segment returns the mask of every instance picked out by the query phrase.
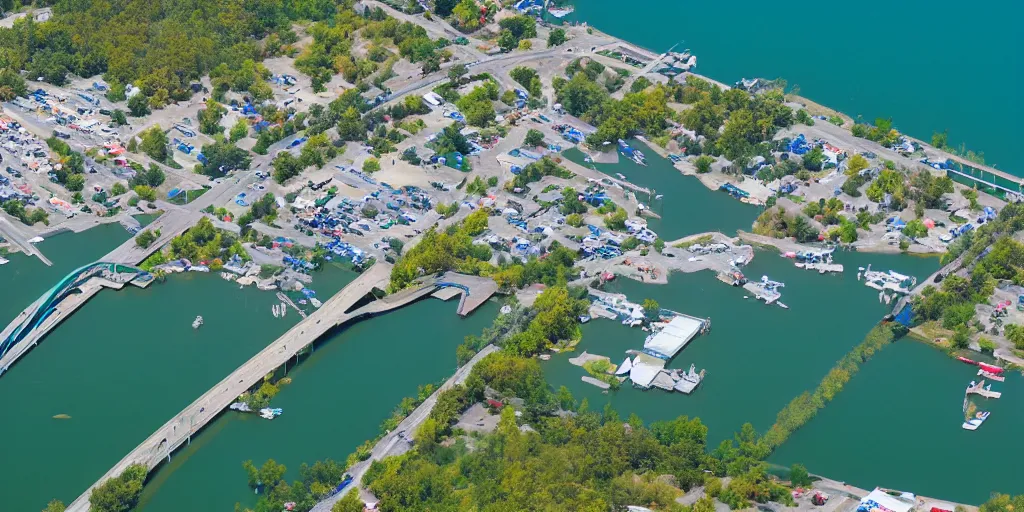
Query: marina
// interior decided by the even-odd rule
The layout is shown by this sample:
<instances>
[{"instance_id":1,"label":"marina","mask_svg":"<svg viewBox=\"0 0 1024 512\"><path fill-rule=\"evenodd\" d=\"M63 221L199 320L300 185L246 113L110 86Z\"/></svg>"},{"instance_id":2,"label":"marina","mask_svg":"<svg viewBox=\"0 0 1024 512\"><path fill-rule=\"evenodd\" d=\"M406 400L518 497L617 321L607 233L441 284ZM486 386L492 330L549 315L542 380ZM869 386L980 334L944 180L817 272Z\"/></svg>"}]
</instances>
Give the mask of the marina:
<instances>
[{"instance_id":1,"label":"marina","mask_svg":"<svg viewBox=\"0 0 1024 512\"><path fill-rule=\"evenodd\" d=\"M859 280L863 277L865 286L873 288L882 292L892 292L904 295L909 294L912 288L916 285L917 281L916 277L908 276L891 270L887 271L872 271L870 263L867 267L858 267L857 279Z\"/></svg>"}]
</instances>

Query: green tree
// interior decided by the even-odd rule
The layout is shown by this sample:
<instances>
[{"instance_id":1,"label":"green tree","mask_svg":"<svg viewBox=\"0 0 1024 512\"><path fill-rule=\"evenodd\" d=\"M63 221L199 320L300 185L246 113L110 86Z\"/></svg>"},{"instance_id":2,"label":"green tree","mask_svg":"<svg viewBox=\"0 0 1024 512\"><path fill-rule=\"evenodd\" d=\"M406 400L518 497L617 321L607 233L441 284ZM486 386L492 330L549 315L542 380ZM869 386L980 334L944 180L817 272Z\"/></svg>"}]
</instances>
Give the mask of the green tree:
<instances>
[{"instance_id":1,"label":"green tree","mask_svg":"<svg viewBox=\"0 0 1024 512\"><path fill-rule=\"evenodd\" d=\"M912 239L915 239L923 237L927 235L928 229L926 225L919 219L913 219L904 227L903 234Z\"/></svg>"},{"instance_id":2,"label":"green tree","mask_svg":"<svg viewBox=\"0 0 1024 512\"><path fill-rule=\"evenodd\" d=\"M377 172L381 169L380 162L375 158L370 157L365 160L362 165L362 171L366 173L371 174Z\"/></svg>"},{"instance_id":3,"label":"green tree","mask_svg":"<svg viewBox=\"0 0 1024 512\"><path fill-rule=\"evenodd\" d=\"M500 32L497 42L499 47L505 52L509 52L516 48L519 41L511 31L507 29L505 29Z\"/></svg>"},{"instance_id":4,"label":"green tree","mask_svg":"<svg viewBox=\"0 0 1024 512\"><path fill-rule=\"evenodd\" d=\"M248 135L248 123L243 119L239 119L230 131L229 137L231 142L237 142L244 138Z\"/></svg>"},{"instance_id":5,"label":"green tree","mask_svg":"<svg viewBox=\"0 0 1024 512\"><path fill-rule=\"evenodd\" d=\"M115 182L111 188L111 195L115 197L123 194L127 192L126 186L121 182Z\"/></svg>"},{"instance_id":6,"label":"green tree","mask_svg":"<svg viewBox=\"0 0 1024 512\"><path fill-rule=\"evenodd\" d=\"M150 230L147 229L142 231L136 235L135 240L136 245L141 248L147 248L156 240L157 236Z\"/></svg>"},{"instance_id":7,"label":"green tree","mask_svg":"<svg viewBox=\"0 0 1024 512\"><path fill-rule=\"evenodd\" d=\"M954 334L951 340L952 346L957 349L963 349L968 347L969 343L969 333L968 329L965 325L961 324L954 329Z\"/></svg>"},{"instance_id":8,"label":"green tree","mask_svg":"<svg viewBox=\"0 0 1024 512\"><path fill-rule=\"evenodd\" d=\"M213 136L223 133L223 127L220 126L220 120L228 110L211 97L205 103L206 108L199 110L197 116L199 123L199 128L202 133Z\"/></svg>"},{"instance_id":9,"label":"green tree","mask_svg":"<svg viewBox=\"0 0 1024 512\"><path fill-rule=\"evenodd\" d=\"M644 310L645 319L649 322L654 322L659 320L660 316L660 304L654 299L646 298L641 305Z\"/></svg>"},{"instance_id":10,"label":"green tree","mask_svg":"<svg viewBox=\"0 0 1024 512\"><path fill-rule=\"evenodd\" d=\"M89 498L91 509L97 512L127 512L135 508L142 491L143 484L147 474L147 467L141 464L134 464L129 466L119 475L110 479L93 489Z\"/></svg>"},{"instance_id":11,"label":"green tree","mask_svg":"<svg viewBox=\"0 0 1024 512\"><path fill-rule=\"evenodd\" d=\"M547 42L547 46L550 47L558 46L566 42L567 39L565 30L561 28L553 28L549 33Z\"/></svg>"},{"instance_id":12,"label":"green tree","mask_svg":"<svg viewBox=\"0 0 1024 512\"><path fill-rule=\"evenodd\" d=\"M948 130L941 132L934 132L931 139L931 145L938 149L946 149L948 146Z\"/></svg>"},{"instance_id":13,"label":"green tree","mask_svg":"<svg viewBox=\"0 0 1024 512\"><path fill-rule=\"evenodd\" d=\"M1024 350L1024 327L1014 324L1009 324L1004 327L1005 336L1018 350Z\"/></svg>"},{"instance_id":14,"label":"green tree","mask_svg":"<svg viewBox=\"0 0 1024 512\"><path fill-rule=\"evenodd\" d=\"M280 184L284 183L289 179L298 175L302 172L303 168L299 160L293 156L290 152L285 151L276 156L272 163L274 169L273 176L275 181Z\"/></svg>"},{"instance_id":15,"label":"green tree","mask_svg":"<svg viewBox=\"0 0 1024 512\"><path fill-rule=\"evenodd\" d=\"M459 4L458 0L435 0L434 5L434 13L442 17L446 18L452 15L453 9Z\"/></svg>"},{"instance_id":16,"label":"green tree","mask_svg":"<svg viewBox=\"0 0 1024 512\"><path fill-rule=\"evenodd\" d=\"M813 483L806 468L802 465L798 464L794 464L790 469L790 481L793 486L808 487Z\"/></svg>"},{"instance_id":17,"label":"green tree","mask_svg":"<svg viewBox=\"0 0 1024 512\"><path fill-rule=\"evenodd\" d=\"M142 117L148 115L150 112L149 102L145 96L140 93L137 93L128 99L127 106L130 114L134 117Z\"/></svg>"},{"instance_id":18,"label":"green tree","mask_svg":"<svg viewBox=\"0 0 1024 512\"><path fill-rule=\"evenodd\" d=\"M166 134L158 124L140 133L139 137L141 141L139 145L140 150L155 160L162 162L167 160L169 156L168 149L169 140Z\"/></svg>"},{"instance_id":19,"label":"green tree","mask_svg":"<svg viewBox=\"0 0 1024 512\"><path fill-rule=\"evenodd\" d=\"M538 130L532 128L528 130L524 140L524 145L530 147L534 147L538 146L542 144L544 140L544 136L542 132Z\"/></svg>"},{"instance_id":20,"label":"green tree","mask_svg":"<svg viewBox=\"0 0 1024 512\"><path fill-rule=\"evenodd\" d=\"M138 185L133 189L140 199L151 202L156 200L156 193L154 189L146 185Z\"/></svg>"},{"instance_id":21,"label":"green tree","mask_svg":"<svg viewBox=\"0 0 1024 512\"><path fill-rule=\"evenodd\" d=\"M62 501L55 499L49 501L46 508L41 512L65 512L66 507Z\"/></svg>"},{"instance_id":22,"label":"green tree","mask_svg":"<svg viewBox=\"0 0 1024 512\"><path fill-rule=\"evenodd\" d=\"M112 122L118 126L123 126L128 124L125 112L119 109L114 109L111 113L110 117Z\"/></svg>"},{"instance_id":23,"label":"green tree","mask_svg":"<svg viewBox=\"0 0 1024 512\"><path fill-rule=\"evenodd\" d=\"M85 183L85 179L83 175L79 174L72 174L67 176L65 183L65 188L70 191L74 192L83 191Z\"/></svg>"},{"instance_id":24,"label":"green tree","mask_svg":"<svg viewBox=\"0 0 1024 512\"><path fill-rule=\"evenodd\" d=\"M714 158L708 155L700 155L695 159L694 164L696 168L697 173L701 173L701 174L710 172L712 163L715 161Z\"/></svg>"},{"instance_id":25,"label":"green tree","mask_svg":"<svg viewBox=\"0 0 1024 512\"><path fill-rule=\"evenodd\" d=\"M804 168L810 171L820 171L824 163L825 159L824 153L821 147L816 146L802 156L802 163Z\"/></svg>"},{"instance_id":26,"label":"green tree","mask_svg":"<svg viewBox=\"0 0 1024 512\"><path fill-rule=\"evenodd\" d=\"M447 76L453 82L458 82L461 77L467 74L468 70L467 65L459 63L449 68Z\"/></svg>"}]
</instances>

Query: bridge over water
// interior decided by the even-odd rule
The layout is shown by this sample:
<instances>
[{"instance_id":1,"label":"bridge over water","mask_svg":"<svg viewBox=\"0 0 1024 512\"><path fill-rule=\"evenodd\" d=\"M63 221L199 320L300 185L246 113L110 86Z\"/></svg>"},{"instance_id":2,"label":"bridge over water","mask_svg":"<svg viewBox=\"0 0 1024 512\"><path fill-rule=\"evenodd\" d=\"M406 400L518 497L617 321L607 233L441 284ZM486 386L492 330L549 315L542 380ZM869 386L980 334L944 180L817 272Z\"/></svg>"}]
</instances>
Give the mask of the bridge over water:
<instances>
[{"instance_id":1,"label":"bridge over water","mask_svg":"<svg viewBox=\"0 0 1024 512\"><path fill-rule=\"evenodd\" d=\"M145 287L151 278L148 274L134 267L172 239L193 225L202 215L184 210L174 210L163 215L147 228L153 232L160 231L155 241L146 247L139 247L131 238L96 262L74 270L22 311L9 325L0 332L0 376L42 339L51 330L85 303L103 288L119 289L129 282Z\"/></svg>"},{"instance_id":2,"label":"bridge over water","mask_svg":"<svg viewBox=\"0 0 1024 512\"><path fill-rule=\"evenodd\" d=\"M410 287L396 293L360 306L366 296L375 290L384 290L389 282L391 265L378 262L326 302L319 308L247 361L160 427L106 473L67 508L67 512L83 512L89 509L89 497L93 489L107 480L120 474L130 465L143 463L150 472L170 456L175 450L191 442L191 437L215 418L242 394L260 383L266 375L272 373L308 348L329 331L348 322L396 309L433 294L448 290L462 291L459 313L464 315L481 304L494 293L496 286L487 286L488 279L449 273L440 277L429 277Z\"/></svg>"}]
</instances>

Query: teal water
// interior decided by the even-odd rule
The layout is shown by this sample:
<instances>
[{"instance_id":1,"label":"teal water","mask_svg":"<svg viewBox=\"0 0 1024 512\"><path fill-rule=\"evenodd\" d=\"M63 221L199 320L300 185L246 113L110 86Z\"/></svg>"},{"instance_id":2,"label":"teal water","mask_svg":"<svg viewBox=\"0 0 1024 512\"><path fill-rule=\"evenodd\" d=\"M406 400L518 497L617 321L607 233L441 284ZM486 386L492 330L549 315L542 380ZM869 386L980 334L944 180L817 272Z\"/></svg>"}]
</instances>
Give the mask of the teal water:
<instances>
[{"instance_id":1,"label":"teal water","mask_svg":"<svg viewBox=\"0 0 1024 512\"><path fill-rule=\"evenodd\" d=\"M585 162L583 153L574 148L564 152L563 156L576 163L594 168L612 177L622 173L630 182L652 190L654 195L663 195L662 199L640 195L640 201L648 205L662 219L648 218L648 226L666 241L676 240L688 235L710 231L720 231L730 236L735 236L736 230L749 230L762 208L742 203L724 192L708 190L696 177L682 175L669 160L662 158L650 151L651 155L647 160L648 166L642 166L624 158L614 164L594 164ZM646 148L641 142L633 140L629 143L639 148Z\"/></svg>"},{"instance_id":2,"label":"teal water","mask_svg":"<svg viewBox=\"0 0 1024 512\"><path fill-rule=\"evenodd\" d=\"M1024 34L1018 23L1024 16L1024 2L1000 0L967 5L953 0L909 0L896 3L876 0L838 4L805 4L740 0L728 3L649 0L635 5L609 0L573 1L576 11L569 19L584 21L605 32L660 53L677 43L698 56L698 72L730 85L742 77L784 78L805 97L857 118L892 117L898 130L928 141L933 132L948 129L950 144L984 152L987 161L1020 176L1024 170L1015 156L1024 106L1017 91L1024 77Z\"/></svg>"},{"instance_id":3,"label":"teal water","mask_svg":"<svg viewBox=\"0 0 1024 512\"><path fill-rule=\"evenodd\" d=\"M130 286L120 291L104 290L64 322L0 378L0 403L8 413L0 424L0 438L4 439L4 463L0 471L0 495L4 496L3 510L38 510L54 497L70 502L167 419L298 321L296 314L274 320L269 309L277 301L273 293L243 289L212 274L177 274L144 290ZM5 294L0 313L10 319L68 271L101 256L128 237L122 227L98 227L79 235L60 235L39 245L56 264L53 268L39 268L19 257L0 269L0 287ZM327 297L355 277L353 273L331 267L318 275L312 287ZM206 321L201 329L193 330L190 322L201 313ZM58 414L70 415L70 419L53 419Z\"/></svg>"},{"instance_id":4,"label":"teal water","mask_svg":"<svg viewBox=\"0 0 1024 512\"><path fill-rule=\"evenodd\" d=\"M258 466L269 457L288 466L288 480L298 479L299 465L329 458L342 462L364 441L378 435L378 426L404 397L416 395L418 385L442 381L452 374L457 366L455 348L467 334L477 334L491 322L497 310L496 303L487 304L466 319L455 314L457 301L442 302L435 299L426 299L400 310L344 328L329 336L315 353L290 372L293 382L283 387L272 406L284 408L282 416L270 422L251 414L226 412L189 447L176 454L171 463L161 468L147 485L138 510L150 512L175 512L185 510L231 510L236 501L252 507L256 498L248 488L241 462L252 459Z\"/></svg>"},{"instance_id":5,"label":"teal water","mask_svg":"<svg viewBox=\"0 0 1024 512\"><path fill-rule=\"evenodd\" d=\"M691 363L708 371L706 379L693 394L668 393L657 389L642 391L626 385L604 396L599 389L581 381L586 371L567 362L570 355L556 355L545 367L553 386L565 385L579 397L587 397L592 408L599 409L609 402L624 416L634 412L646 421L669 419L679 415L698 416L709 428L709 443L713 445L732 436L747 421L763 432L773 423L776 413L801 392L814 388L836 361L862 340L868 329L889 311L877 298L878 292L855 280L856 268L871 263L878 268L890 268L909 275L926 276L938 268L938 260L841 252L835 260L853 271L831 277L795 268L792 261L769 251L758 251L743 273L754 280L763 275L785 283L781 300L791 309L784 309L743 297L750 292L724 284L707 271L690 274L672 273L667 285L645 284L625 279L615 280L609 291L624 293L636 302L652 297L664 308L712 320L712 332L695 338L668 366L687 369ZM615 365L622 362L628 349L641 349L646 333L637 328L630 328L610 320L596 319L584 326L584 339L577 350L610 357Z\"/></svg>"},{"instance_id":6,"label":"teal water","mask_svg":"<svg viewBox=\"0 0 1024 512\"><path fill-rule=\"evenodd\" d=\"M991 411L991 417L977 430L972 432L961 429L963 391L969 382L978 378L975 367L953 361L941 352L918 342L904 339L878 353L828 406L777 450L769 461L785 465L801 462L814 472L842 479L855 486L870 489L877 485L960 502L979 504L987 500L991 492L1021 494L1024 488L1017 464L1024 456L1024 445L1017 441L1020 427L1024 422L1024 380L1018 372L1009 375L1005 383L993 382L993 389L1004 393L1000 399L972 398L980 410Z\"/></svg>"}]
</instances>

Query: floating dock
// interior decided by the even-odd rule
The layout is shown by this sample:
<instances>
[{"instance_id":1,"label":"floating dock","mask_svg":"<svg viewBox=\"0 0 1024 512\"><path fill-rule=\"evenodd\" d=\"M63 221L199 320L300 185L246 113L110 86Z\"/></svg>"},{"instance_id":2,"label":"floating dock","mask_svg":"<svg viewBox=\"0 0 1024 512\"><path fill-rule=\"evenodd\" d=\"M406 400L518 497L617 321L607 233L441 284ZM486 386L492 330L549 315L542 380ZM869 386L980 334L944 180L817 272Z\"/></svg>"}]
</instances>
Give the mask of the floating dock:
<instances>
[{"instance_id":1,"label":"floating dock","mask_svg":"<svg viewBox=\"0 0 1024 512\"><path fill-rule=\"evenodd\" d=\"M970 384L967 389L967 394L977 394L986 398L1001 398L1001 392L992 391L984 387L985 383L985 380L981 380L981 381L975 384L972 380L971 386Z\"/></svg>"},{"instance_id":2,"label":"floating dock","mask_svg":"<svg viewBox=\"0 0 1024 512\"><path fill-rule=\"evenodd\" d=\"M817 270L819 274L832 273L841 273L845 270L842 264L823 263L798 263L794 263L797 268L801 268L809 270Z\"/></svg>"},{"instance_id":3,"label":"floating dock","mask_svg":"<svg viewBox=\"0 0 1024 512\"><path fill-rule=\"evenodd\" d=\"M1005 382L1005 377L1000 375L995 374L987 371L983 369L979 369L977 375L996 381L1001 382Z\"/></svg>"},{"instance_id":4,"label":"floating dock","mask_svg":"<svg viewBox=\"0 0 1024 512\"><path fill-rule=\"evenodd\" d=\"M278 292L276 295L280 301L288 304L292 309L296 310L303 319L307 318L307 314L301 309L288 297L283 292ZM282 311L282 317L283 315L283 309Z\"/></svg>"},{"instance_id":5,"label":"floating dock","mask_svg":"<svg viewBox=\"0 0 1024 512\"><path fill-rule=\"evenodd\" d=\"M581 379L584 382L591 384L605 390L611 389L609 384L590 376L582 376Z\"/></svg>"}]
</instances>

